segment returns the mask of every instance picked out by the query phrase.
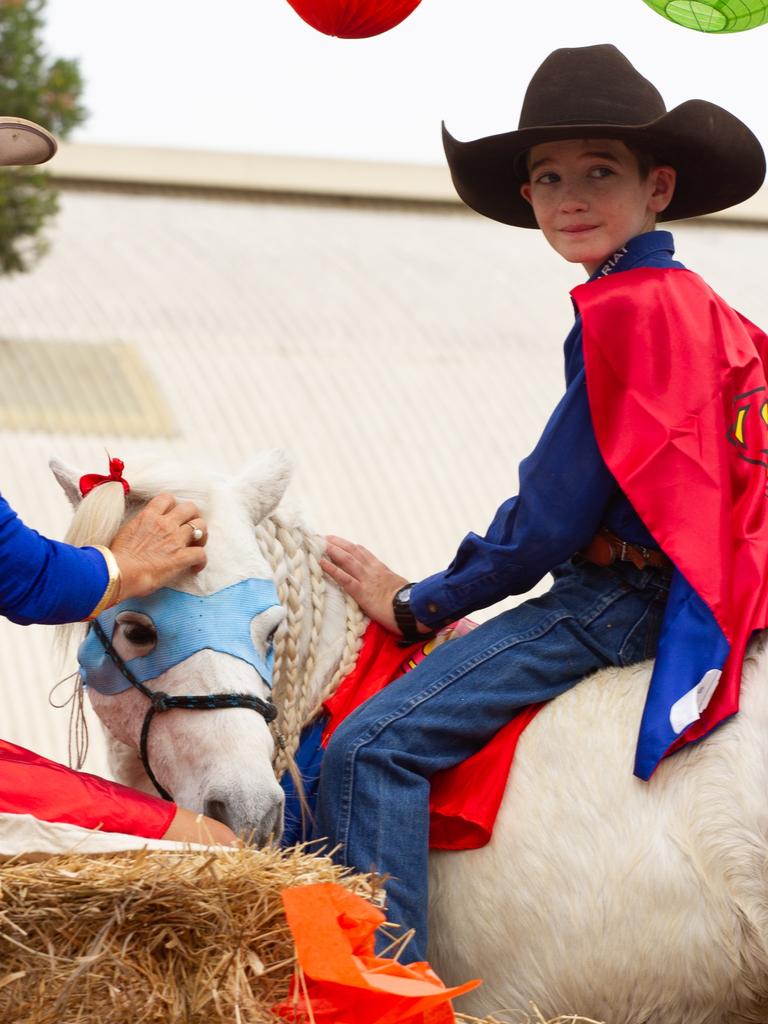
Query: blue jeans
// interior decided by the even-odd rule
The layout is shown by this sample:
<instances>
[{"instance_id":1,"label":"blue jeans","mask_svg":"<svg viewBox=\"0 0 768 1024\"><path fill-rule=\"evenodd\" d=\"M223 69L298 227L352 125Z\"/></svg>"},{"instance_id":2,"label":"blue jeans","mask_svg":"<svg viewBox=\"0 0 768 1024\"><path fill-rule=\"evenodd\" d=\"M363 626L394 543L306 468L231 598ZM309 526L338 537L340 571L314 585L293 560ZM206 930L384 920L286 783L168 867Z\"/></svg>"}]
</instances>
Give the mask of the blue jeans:
<instances>
[{"instance_id":1,"label":"blue jeans","mask_svg":"<svg viewBox=\"0 0 768 1024\"><path fill-rule=\"evenodd\" d=\"M357 709L334 733L323 760L314 836L327 839L327 848L337 847L336 860L362 871L374 870L391 876L386 884L388 919L416 932L407 950L412 959L425 959L427 942L427 874L430 778L435 772L451 767L475 753L525 705L556 697L596 670L611 665L627 665L654 655L670 579L669 572L651 569L639 570L627 562L598 568L578 557L553 571L554 585L548 593L502 613L467 634L436 649L417 666Z\"/></svg>"}]
</instances>

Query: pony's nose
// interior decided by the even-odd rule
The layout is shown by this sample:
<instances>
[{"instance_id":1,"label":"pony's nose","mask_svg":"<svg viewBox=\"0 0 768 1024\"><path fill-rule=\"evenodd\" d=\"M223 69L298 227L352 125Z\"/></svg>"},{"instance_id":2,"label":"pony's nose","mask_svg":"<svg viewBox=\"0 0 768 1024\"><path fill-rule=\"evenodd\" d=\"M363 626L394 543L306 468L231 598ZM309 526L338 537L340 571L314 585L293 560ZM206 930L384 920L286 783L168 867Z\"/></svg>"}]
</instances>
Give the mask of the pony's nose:
<instances>
[{"instance_id":1,"label":"pony's nose","mask_svg":"<svg viewBox=\"0 0 768 1024\"><path fill-rule=\"evenodd\" d=\"M203 814L225 824L229 825L229 818L227 805L225 801L217 798L212 798L205 801L203 809Z\"/></svg>"},{"instance_id":2,"label":"pony's nose","mask_svg":"<svg viewBox=\"0 0 768 1024\"><path fill-rule=\"evenodd\" d=\"M204 801L203 813L229 826L235 834L251 845L260 847L265 845L271 840L277 842L282 834L283 826L284 793L277 785L274 792L264 797L255 806L240 799L227 798L220 795L211 795Z\"/></svg>"}]
</instances>

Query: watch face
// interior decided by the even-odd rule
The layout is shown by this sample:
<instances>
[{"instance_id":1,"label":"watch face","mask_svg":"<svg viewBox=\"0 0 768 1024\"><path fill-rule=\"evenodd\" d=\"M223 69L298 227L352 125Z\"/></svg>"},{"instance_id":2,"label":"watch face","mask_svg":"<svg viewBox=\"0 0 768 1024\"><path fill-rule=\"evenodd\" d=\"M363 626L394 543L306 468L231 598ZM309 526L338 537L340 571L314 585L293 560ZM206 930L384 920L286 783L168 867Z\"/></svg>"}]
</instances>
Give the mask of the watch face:
<instances>
[{"instance_id":1,"label":"watch face","mask_svg":"<svg viewBox=\"0 0 768 1024\"><path fill-rule=\"evenodd\" d=\"M401 604L408 604L410 600L413 587L414 585L410 584L404 587L397 593L397 601Z\"/></svg>"}]
</instances>

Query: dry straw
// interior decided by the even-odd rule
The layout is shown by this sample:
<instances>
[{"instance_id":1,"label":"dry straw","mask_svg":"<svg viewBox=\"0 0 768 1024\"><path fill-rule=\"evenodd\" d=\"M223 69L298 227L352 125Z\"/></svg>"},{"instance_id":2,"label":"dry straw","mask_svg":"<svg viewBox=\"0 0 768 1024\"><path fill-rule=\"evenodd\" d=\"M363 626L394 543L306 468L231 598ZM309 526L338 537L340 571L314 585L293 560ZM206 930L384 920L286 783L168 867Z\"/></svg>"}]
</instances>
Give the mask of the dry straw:
<instances>
[{"instance_id":1,"label":"dry straw","mask_svg":"<svg viewBox=\"0 0 768 1024\"><path fill-rule=\"evenodd\" d=\"M5 1024L71 1024L258 1024L276 1021L269 1008L286 995L294 966L294 952L279 893L286 886L335 881L362 895L372 896L371 880L344 872L328 859L296 850L285 853L242 849L216 852L130 852L98 856L67 855L36 862L9 861L0 866L0 1020Z\"/></svg>"},{"instance_id":2,"label":"dry straw","mask_svg":"<svg viewBox=\"0 0 768 1024\"><path fill-rule=\"evenodd\" d=\"M297 964L279 893L284 887L334 881L367 898L377 898L376 879L343 871L328 859L297 848L289 851L237 849L201 852L136 851L95 856L72 854L34 861L13 860L0 864L0 1020L5 1024L276 1024L270 1007L286 996ZM534 1006L532 1014L502 1014L484 1020L456 1015L463 1024L548 1024ZM585 1017L560 1017L549 1024L590 1024Z\"/></svg>"},{"instance_id":3,"label":"dry straw","mask_svg":"<svg viewBox=\"0 0 768 1024\"><path fill-rule=\"evenodd\" d=\"M563 1015L547 1020L535 1004L531 1003L531 1012L519 1011L505 1011L499 1016L494 1015L484 1018L478 1018L462 1014L456 1014L456 1024L605 1024L607 1023L576 1015Z\"/></svg>"}]
</instances>

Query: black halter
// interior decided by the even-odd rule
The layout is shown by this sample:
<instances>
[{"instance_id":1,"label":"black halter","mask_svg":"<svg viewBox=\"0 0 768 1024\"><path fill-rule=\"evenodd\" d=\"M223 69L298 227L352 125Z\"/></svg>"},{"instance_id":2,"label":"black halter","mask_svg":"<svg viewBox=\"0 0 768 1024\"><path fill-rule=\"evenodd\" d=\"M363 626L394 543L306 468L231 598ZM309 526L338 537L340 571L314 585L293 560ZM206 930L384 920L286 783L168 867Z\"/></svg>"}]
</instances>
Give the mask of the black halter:
<instances>
[{"instance_id":1,"label":"black halter","mask_svg":"<svg viewBox=\"0 0 768 1024\"><path fill-rule=\"evenodd\" d=\"M106 653L126 680L150 700L150 704L143 721L140 739L140 755L144 769L161 797L172 802L172 797L157 780L150 766L148 756L148 738L150 726L153 718L157 713L180 708L205 710L227 708L248 708L258 712L268 724L275 720L278 712L273 701L265 701L251 694L228 693L180 696L173 696L161 691L153 691L136 678L116 651L98 621L94 620L91 624Z\"/></svg>"}]
</instances>

